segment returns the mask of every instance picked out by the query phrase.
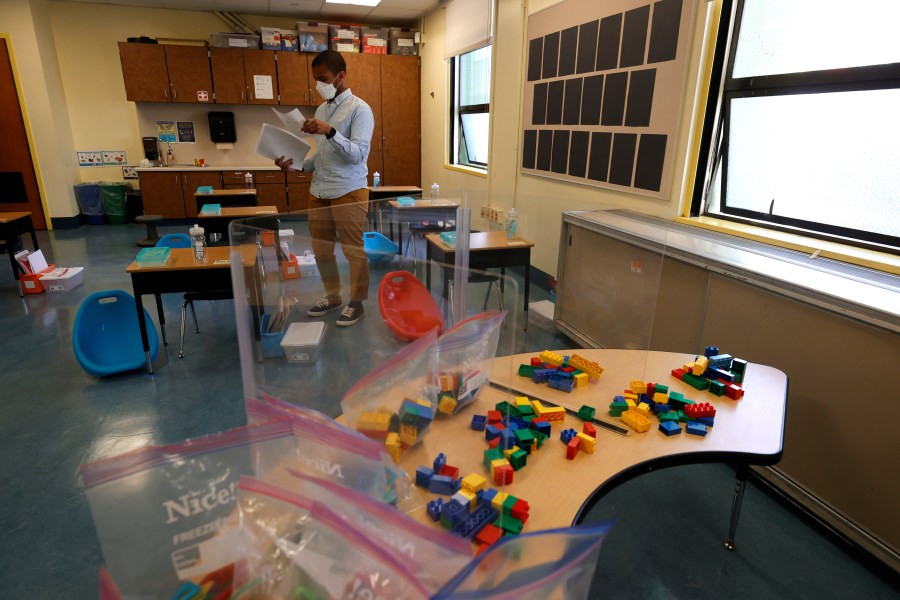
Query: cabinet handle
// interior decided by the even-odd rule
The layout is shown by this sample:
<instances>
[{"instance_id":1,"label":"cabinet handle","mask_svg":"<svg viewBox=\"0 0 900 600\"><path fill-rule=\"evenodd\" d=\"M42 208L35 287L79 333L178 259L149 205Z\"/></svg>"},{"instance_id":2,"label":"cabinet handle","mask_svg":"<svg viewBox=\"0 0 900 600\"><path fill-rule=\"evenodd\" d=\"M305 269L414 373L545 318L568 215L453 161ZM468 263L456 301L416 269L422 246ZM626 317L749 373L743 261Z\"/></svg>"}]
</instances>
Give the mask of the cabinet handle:
<instances>
[{"instance_id":1,"label":"cabinet handle","mask_svg":"<svg viewBox=\"0 0 900 600\"><path fill-rule=\"evenodd\" d=\"M177 91L174 87L172 90L173 92L173 99L177 99Z\"/></svg>"},{"instance_id":2,"label":"cabinet handle","mask_svg":"<svg viewBox=\"0 0 900 600\"><path fill-rule=\"evenodd\" d=\"M164 96L167 100L168 98L168 90L164 88Z\"/></svg>"},{"instance_id":3,"label":"cabinet handle","mask_svg":"<svg viewBox=\"0 0 900 600\"><path fill-rule=\"evenodd\" d=\"M253 101L253 96L252 91L250 91L249 85L247 88L248 92L248 96L250 101Z\"/></svg>"},{"instance_id":4,"label":"cabinet handle","mask_svg":"<svg viewBox=\"0 0 900 600\"><path fill-rule=\"evenodd\" d=\"M175 183L180 185L179 177L177 174L175 177Z\"/></svg>"},{"instance_id":5,"label":"cabinet handle","mask_svg":"<svg viewBox=\"0 0 900 600\"><path fill-rule=\"evenodd\" d=\"M245 92L243 89L241 92L241 100L244 100L245 98Z\"/></svg>"}]
</instances>

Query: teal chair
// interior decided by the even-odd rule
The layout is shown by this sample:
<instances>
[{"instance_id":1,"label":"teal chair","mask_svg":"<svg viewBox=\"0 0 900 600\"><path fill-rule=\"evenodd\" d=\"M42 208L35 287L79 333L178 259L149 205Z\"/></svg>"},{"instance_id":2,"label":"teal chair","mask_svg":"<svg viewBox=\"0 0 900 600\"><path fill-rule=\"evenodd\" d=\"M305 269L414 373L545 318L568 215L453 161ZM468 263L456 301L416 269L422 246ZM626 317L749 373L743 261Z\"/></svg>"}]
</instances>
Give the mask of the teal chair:
<instances>
[{"instance_id":1,"label":"teal chair","mask_svg":"<svg viewBox=\"0 0 900 600\"><path fill-rule=\"evenodd\" d=\"M179 233L174 234L165 234L155 243L156 247L183 248L191 248L191 239L187 234Z\"/></svg>"},{"instance_id":2,"label":"teal chair","mask_svg":"<svg viewBox=\"0 0 900 600\"><path fill-rule=\"evenodd\" d=\"M93 293L83 301L76 315L72 336L74 353L79 364L89 375L103 377L146 367L146 360L143 350L137 314L136 301L132 295L122 290L107 290ZM143 316L146 324L152 362L158 357L159 343L157 331L145 308Z\"/></svg>"}]
</instances>

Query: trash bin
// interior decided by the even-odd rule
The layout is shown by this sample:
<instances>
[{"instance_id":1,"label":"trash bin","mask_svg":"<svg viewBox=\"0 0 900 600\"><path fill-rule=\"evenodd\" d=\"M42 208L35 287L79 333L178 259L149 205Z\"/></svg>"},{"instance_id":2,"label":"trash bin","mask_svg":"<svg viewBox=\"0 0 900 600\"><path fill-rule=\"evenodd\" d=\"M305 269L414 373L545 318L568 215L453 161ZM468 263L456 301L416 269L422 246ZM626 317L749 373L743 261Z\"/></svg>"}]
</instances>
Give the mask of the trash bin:
<instances>
[{"instance_id":1,"label":"trash bin","mask_svg":"<svg viewBox=\"0 0 900 600\"><path fill-rule=\"evenodd\" d=\"M105 219L103 207L101 202L99 184L98 182L86 182L74 185L75 195L81 211L85 218L87 224L103 224Z\"/></svg>"},{"instance_id":2,"label":"trash bin","mask_svg":"<svg viewBox=\"0 0 900 600\"><path fill-rule=\"evenodd\" d=\"M127 191L125 195L126 216L129 223L134 222L137 216L143 215L143 208L141 191Z\"/></svg>"},{"instance_id":3,"label":"trash bin","mask_svg":"<svg viewBox=\"0 0 900 600\"><path fill-rule=\"evenodd\" d=\"M104 211L108 217L110 223L117 224L123 224L127 222L126 201L125 195L127 191L132 190L128 184L121 182L105 182L100 184L100 195Z\"/></svg>"}]
</instances>

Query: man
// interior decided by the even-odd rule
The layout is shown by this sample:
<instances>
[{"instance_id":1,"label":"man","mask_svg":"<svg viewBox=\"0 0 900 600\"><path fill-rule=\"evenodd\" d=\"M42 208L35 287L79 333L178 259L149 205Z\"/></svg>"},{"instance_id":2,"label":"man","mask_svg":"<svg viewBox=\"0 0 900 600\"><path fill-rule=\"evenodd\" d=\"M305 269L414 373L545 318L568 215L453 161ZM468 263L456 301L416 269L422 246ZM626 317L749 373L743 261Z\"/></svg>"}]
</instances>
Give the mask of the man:
<instances>
[{"instance_id":1,"label":"man","mask_svg":"<svg viewBox=\"0 0 900 600\"><path fill-rule=\"evenodd\" d=\"M302 171L313 171L309 207L309 224L312 246L327 296L306 312L311 317L323 316L342 307L341 286L335 255L336 236L340 238L343 252L350 265L350 300L337 319L337 326L352 326L364 316L363 301L367 299L369 283L368 262L364 249L363 234L365 229L368 204L367 163L374 126L373 111L364 101L353 95L347 84L346 62L339 52L328 50L316 55L310 67L317 84L317 92L327 101L316 108L315 117L304 122L302 132L316 135L317 149L314 155L303 162ZM293 160L282 156L274 162L285 171L292 171Z\"/></svg>"}]
</instances>

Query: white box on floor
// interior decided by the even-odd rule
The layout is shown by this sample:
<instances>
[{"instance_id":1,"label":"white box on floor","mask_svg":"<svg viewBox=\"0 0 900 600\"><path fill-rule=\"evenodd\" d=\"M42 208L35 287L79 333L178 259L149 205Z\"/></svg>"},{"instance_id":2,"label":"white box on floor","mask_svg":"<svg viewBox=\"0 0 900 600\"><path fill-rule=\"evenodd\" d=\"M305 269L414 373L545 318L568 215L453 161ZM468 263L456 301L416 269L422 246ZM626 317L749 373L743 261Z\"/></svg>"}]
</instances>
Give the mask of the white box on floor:
<instances>
[{"instance_id":1,"label":"white box on floor","mask_svg":"<svg viewBox=\"0 0 900 600\"><path fill-rule=\"evenodd\" d=\"M75 288L81 284L83 279L83 267L73 267L69 268L58 268L46 275L41 276L41 282L44 288L48 292L65 292Z\"/></svg>"},{"instance_id":2,"label":"white box on floor","mask_svg":"<svg viewBox=\"0 0 900 600\"><path fill-rule=\"evenodd\" d=\"M300 323L296 322L290 324L281 342L281 346L288 361L294 363L313 363L317 361L325 331L325 324L321 322Z\"/></svg>"},{"instance_id":3,"label":"white box on floor","mask_svg":"<svg viewBox=\"0 0 900 600\"><path fill-rule=\"evenodd\" d=\"M301 278L312 277L318 277L319 273L316 262L313 256L305 254L297 256L299 270Z\"/></svg>"}]
</instances>

